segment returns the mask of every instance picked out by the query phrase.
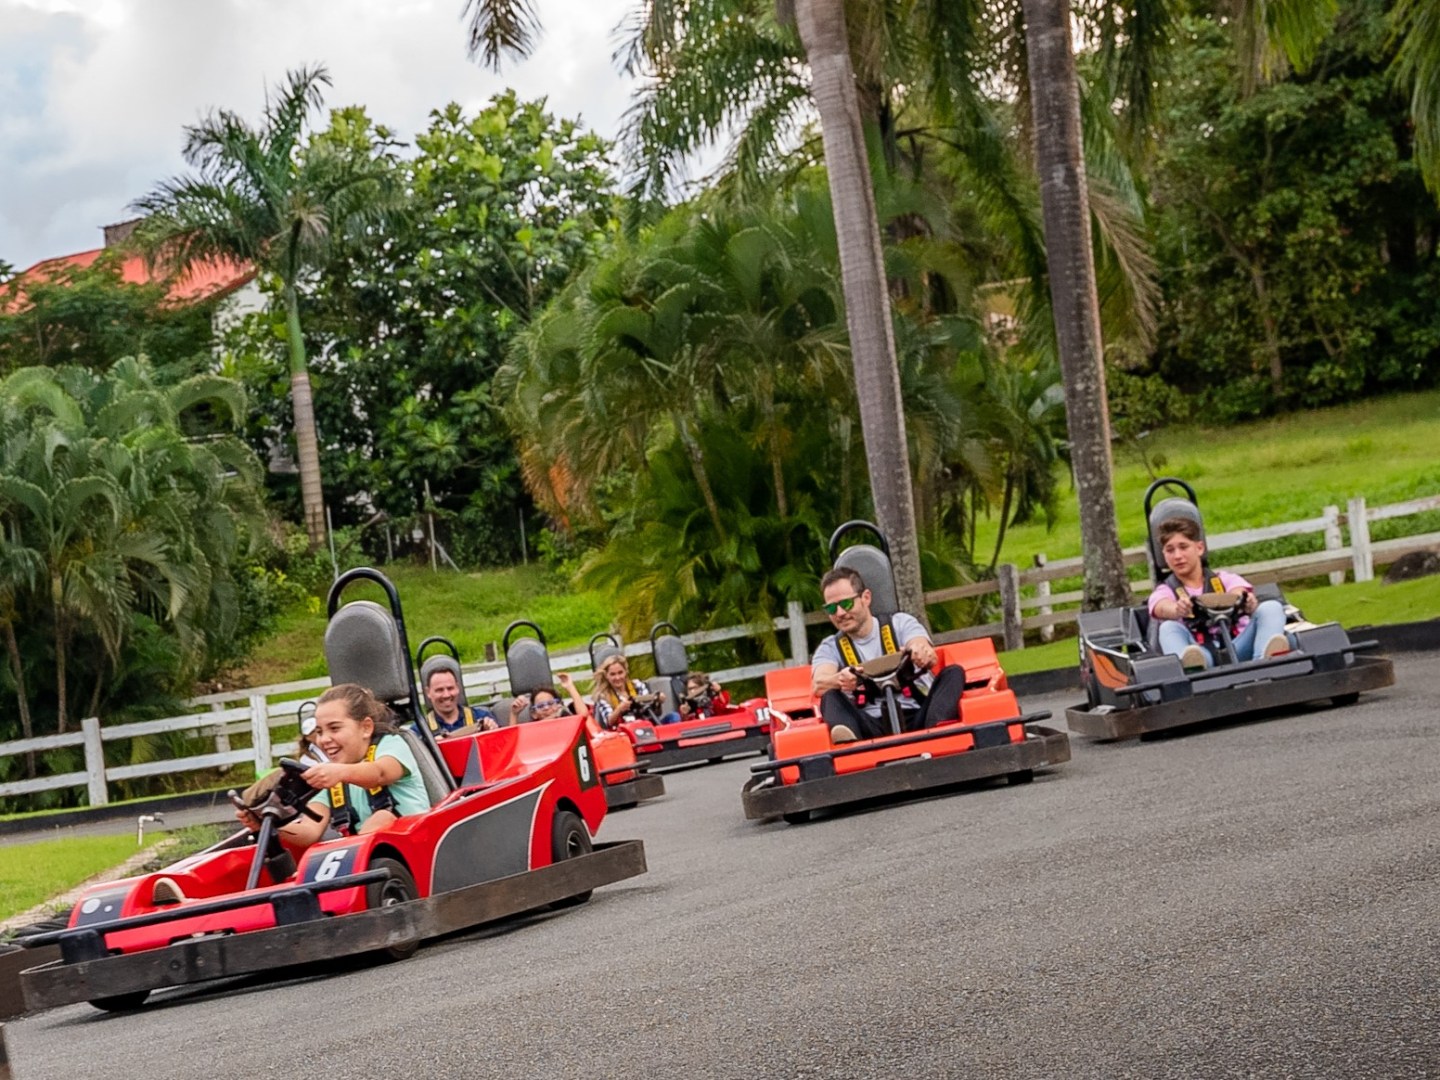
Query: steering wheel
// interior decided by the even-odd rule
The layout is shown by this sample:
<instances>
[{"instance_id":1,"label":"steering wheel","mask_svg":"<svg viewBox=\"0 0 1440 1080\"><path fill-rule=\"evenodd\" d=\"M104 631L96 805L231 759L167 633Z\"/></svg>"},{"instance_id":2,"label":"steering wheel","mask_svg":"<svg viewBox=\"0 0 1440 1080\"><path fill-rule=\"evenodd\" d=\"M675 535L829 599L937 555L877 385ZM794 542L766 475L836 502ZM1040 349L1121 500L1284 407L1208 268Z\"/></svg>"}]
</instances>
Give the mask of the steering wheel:
<instances>
[{"instance_id":1,"label":"steering wheel","mask_svg":"<svg viewBox=\"0 0 1440 1080\"><path fill-rule=\"evenodd\" d=\"M303 775L309 766L295 759L283 758L279 762L282 774L265 799L257 805L247 805L233 789L229 794L232 803L239 809L263 818L269 815L278 826L288 823L301 813L318 822L322 818L307 805L316 790L304 780Z\"/></svg>"},{"instance_id":2,"label":"steering wheel","mask_svg":"<svg viewBox=\"0 0 1440 1080\"><path fill-rule=\"evenodd\" d=\"M850 667L858 679L859 687L868 696L880 697L886 686L893 686L901 690L911 687L916 683L921 673L913 661L911 649L907 648L899 652L888 654L865 661L859 665Z\"/></svg>"},{"instance_id":3,"label":"steering wheel","mask_svg":"<svg viewBox=\"0 0 1440 1080\"><path fill-rule=\"evenodd\" d=\"M632 700L632 714L635 719L646 720L653 722L658 721L663 705L663 696L658 693L636 695Z\"/></svg>"},{"instance_id":4,"label":"steering wheel","mask_svg":"<svg viewBox=\"0 0 1440 1080\"><path fill-rule=\"evenodd\" d=\"M1241 589L1224 592L1209 592L1192 597L1192 615L1186 620L1200 628L1220 619L1231 619L1242 613L1246 601L1247 593Z\"/></svg>"}]
</instances>

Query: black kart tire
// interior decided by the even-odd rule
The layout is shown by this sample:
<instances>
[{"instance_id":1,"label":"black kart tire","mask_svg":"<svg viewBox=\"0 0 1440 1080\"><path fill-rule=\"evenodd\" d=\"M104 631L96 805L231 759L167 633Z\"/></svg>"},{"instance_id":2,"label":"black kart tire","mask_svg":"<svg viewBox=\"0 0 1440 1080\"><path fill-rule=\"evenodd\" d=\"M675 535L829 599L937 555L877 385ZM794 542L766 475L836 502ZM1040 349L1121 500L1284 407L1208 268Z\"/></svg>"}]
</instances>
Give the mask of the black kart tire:
<instances>
[{"instance_id":1,"label":"black kart tire","mask_svg":"<svg viewBox=\"0 0 1440 1080\"><path fill-rule=\"evenodd\" d=\"M388 869L392 873L388 879L369 883L366 887L366 908L370 910L387 907L417 899L419 895L415 881L407 867L398 860L383 856L372 860L369 869ZM394 945L379 951L379 955L388 960L402 960L412 956L419 946L419 939Z\"/></svg>"},{"instance_id":2,"label":"black kart tire","mask_svg":"<svg viewBox=\"0 0 1440 1080\"><path fill-rule=\"evenodd\" d=\"M558 810L554 816L552 824L552 859L555 863L589 854L594 850L592 840L584 821L571 810ZM554 902L551 906L558 909L583 904L591 898L593 890L586 891Z\"/></svg>"},{"instance_id":3,"label":"black kart tire","mask_svg":"<svg viewBox=\"0 0 1440 1080\"><path fill-rule=\"evenodd\" d=\"M782 818L787 824L796 825L807 823L810 819L812 811L806 810L799 811L787 812L782 814Z\"/></svg>"},{"instance_id":4,"label":"black kart tire","mask_svg":"<svg viewBox=\"0 0 1440 1080\"><path fill-rule=\"evenodd\" d=\"M1026 769L1007 774L1007 780L1010 785L1018 785L1031 783L1034 779L1034 770L1030 769Z\"/></svg>"},{"instance_id":5,"label":"black kart tire","mask_svg":"<svg viewBox=\"0 0 1440 1080\"><path fill-rule=\"evenodd\" d=\"M1338 707L1344 707L1353 705L1359 701L1360 695L1359 691L1334 696L1331 700L1333 706Z\"/></svg>"},{"instance_id":6,"label":"black kart tire","mask_svg":"<svg viewBox=\"0 0 1440 1080\"><path fill-rule=\"evenodd\" d=\"M147 989L111 996L94 999L88 1001L92 1006L105 1012L128 1012L140 1008L148 998L151 991Z\"/></svg>"}]
</instances>

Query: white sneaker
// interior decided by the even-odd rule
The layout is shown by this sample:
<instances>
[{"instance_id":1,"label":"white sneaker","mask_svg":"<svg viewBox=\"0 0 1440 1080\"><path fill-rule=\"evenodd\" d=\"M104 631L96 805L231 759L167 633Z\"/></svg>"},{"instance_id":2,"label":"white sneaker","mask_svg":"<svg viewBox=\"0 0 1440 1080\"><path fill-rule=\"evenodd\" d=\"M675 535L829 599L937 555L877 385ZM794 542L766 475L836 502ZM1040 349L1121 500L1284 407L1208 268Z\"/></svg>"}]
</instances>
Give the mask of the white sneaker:
<instances>
[{"instance_id":1,"label":"white sneaker","mask_svg":"<svg viewBox=\"0 0 1440 1080\"><path fill-rule=\"evenodd\" d=\"M857 736L848 726L842 724L831 727L831 736L832 744L852 743L857 741Z\"/></svg>"},{"instance_id":2,"label":"white sneaker","mask_svg":"<svg viewBox=\"0 0 1440 1080\"><path fill-rule=\"evenodd\" d=\"M1281 633L1272 636L1267 642L1263 650L1262 657L1269 658L1291 652L1292 648L1288 638L1285 634Z\"/></svg>"},{"instance_id":3,"label":"white sneaker","mask_svg":"<svg viewBox=\"0 0 1440 1080\"><path fill-rule=\"evenodd\" d=\"M1186 671L1204 670L1208 665L1208 658L1204 648L1197 644L1192 644L1185 649L1180 656L1182 668Z\"/></svg>"}]
</instances>

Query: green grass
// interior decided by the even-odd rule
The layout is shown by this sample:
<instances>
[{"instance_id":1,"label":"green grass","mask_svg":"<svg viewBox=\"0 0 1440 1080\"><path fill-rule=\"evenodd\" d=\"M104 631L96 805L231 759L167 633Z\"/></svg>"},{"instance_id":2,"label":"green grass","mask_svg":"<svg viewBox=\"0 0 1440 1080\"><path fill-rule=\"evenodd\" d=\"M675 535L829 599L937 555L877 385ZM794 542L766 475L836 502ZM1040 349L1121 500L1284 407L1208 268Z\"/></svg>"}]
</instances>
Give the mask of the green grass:
<instances>
[{"instance_id":1,"label":"green grass","mask_svg":"<svg viewBox=\"0 0 1440 1080\"><path fill-rule=\"evenodd\" d=\"M131 858L139 851L132 834L128 832L117 835L70 837L19 844L7 843L0 851L0 920L7 919L64 893L92 877ZM176 830L161 837L151 836L150 847L161 839L173 841L156 858L155 865L170 863L212 845L227 831L223 826L205 825Z\"/></svg>"},{"instance_id":2,"label":"green grass","mask_svg":"<svg viewBox=\"0 0 1440 1080\"><path fill-rule=\"evenodd\" d=\"M88 836L19 844L7 844L0 852L0 918L7 918L31 908L136 854L138 849L133 835L127 833L122 835Z\"/></svg>"},{"instance_id":3,"label":"green grass","mask_svg":"<svg viewBox=\"0 0 1440 1080\"><path fill-rule=\"evenodd\" d=\"M1319 516L1327 504L1344 509L1349 498L1363 495L1372 507L1440 493L1440 461L1433 449L1440 441L1440 391L1390 397L1226 428L1187 426L1166 429L1141 442L1156 474L1182 477L1194 486L1210 532L1228 532ZM1042 520L1008 530L1000 559L1028 568L1034 554L1043 552L1052 560L1080 554L1078 508L1067 478L1063 486L1059 518L1051 531ZM1133 445L1116 444L1115 480L1116 502L1122 544L1134 547L1144 542L1143 493L1152 478ZM988 559L998 530L994 519L979 523L976 549ZM1389 533L1373 528L1376 539Z\"/></svg>"}]
</instances>

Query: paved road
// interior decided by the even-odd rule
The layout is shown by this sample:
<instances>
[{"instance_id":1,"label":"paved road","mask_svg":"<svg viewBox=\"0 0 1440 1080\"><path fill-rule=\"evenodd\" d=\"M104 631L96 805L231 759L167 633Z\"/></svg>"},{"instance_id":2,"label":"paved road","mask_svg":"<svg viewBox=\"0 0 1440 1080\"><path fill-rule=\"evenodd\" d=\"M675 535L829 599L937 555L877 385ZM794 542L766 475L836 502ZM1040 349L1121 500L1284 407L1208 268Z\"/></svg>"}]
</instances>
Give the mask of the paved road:
<instances>
[{"instance_id":1,"label":"paved road","mask_svg":"<svg viewBox=\"0 0 1440 1080\"><path fill-rule=\"evenodd\" d=\"M113 1019L81 1005L6 1026L16 1080L200 1077L529 1077L1416 1077L1440 1074L1440 716L1440 654L1416 654L1397 662L1399 685L1347 709L1323 709L1139 744L1076 744L1074 760L1025 787L996 786L821 819L804 827L745 823L738 802L746 761L670 775L665 799L608 818L601 838L644 837L652 869L645 877L601 890L585 908L429 945L407 963L288 983L234 984L225 992L174 991L141 1013Z\"/></svg>"}]
</instances>

